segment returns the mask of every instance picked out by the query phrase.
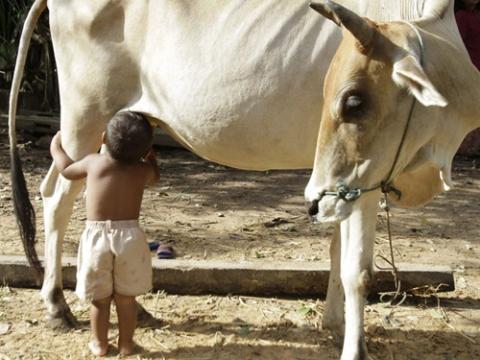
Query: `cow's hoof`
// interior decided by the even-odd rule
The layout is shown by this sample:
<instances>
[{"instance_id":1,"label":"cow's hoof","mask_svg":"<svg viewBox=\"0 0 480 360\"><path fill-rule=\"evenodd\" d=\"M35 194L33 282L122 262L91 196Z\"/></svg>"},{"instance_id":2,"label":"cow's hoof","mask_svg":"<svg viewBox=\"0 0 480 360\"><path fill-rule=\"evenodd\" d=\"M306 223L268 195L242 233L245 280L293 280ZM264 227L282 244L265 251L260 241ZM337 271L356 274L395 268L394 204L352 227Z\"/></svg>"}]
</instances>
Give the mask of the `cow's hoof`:
<instances>
[{"instance_id":1,"label":"cow's hoof","mask_svg":"<svg viewBox=\"0 0 480 360\"><path fill-rule=\"evenodd\" d=\"M79 327L79 323L75 317L71 312L69 308L53 315L47 315L47 326L55 331L62 332L67 332L71 330Z\"/></svg>"},{"instance_id":2,"label":"cow's hoof","mask_svg":"<svg viewBox=\"0 0 480 360\"><path fill-rule=\"evenodd\" d=\"M138 306L137 319L138 326L144 328L161 326L163 324L162 320L156 318L141 305L137 303Z\"/></svg>"},{"instance_id":3,"label":"cow's hoof","mask_svg":"<svg viewBox=\"0 0 480 360\"><path fill-rule=\"evenodd\" d=\"M339 360L368 360L369 358L368 354L365 348L357 354L353 355L348 355L342 354L341 359Z\"/></svg>"},{"instance_id":4,"label":"cow's hoof","mask_svg":"<svg viewBox=\"0 0 480 360\"><path fill-rule=\"evenodd\" d=\"M342 352L341 360L368 360L369 358L367 349L364 336L361 336L359 340L358 341L357 346L349 346L345 343Z\"/></svg>"}]
</instances>

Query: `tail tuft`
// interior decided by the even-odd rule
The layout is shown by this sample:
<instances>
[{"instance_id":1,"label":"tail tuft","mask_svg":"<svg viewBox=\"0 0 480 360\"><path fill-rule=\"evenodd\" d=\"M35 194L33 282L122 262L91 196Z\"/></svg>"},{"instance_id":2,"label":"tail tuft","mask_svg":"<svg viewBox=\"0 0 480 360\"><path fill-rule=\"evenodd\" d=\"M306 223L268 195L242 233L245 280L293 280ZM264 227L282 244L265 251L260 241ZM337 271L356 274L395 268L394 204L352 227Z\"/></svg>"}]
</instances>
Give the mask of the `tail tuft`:
<instances>
[{"instance_id":1,"label":"tail tuft","mask_svg":"<svg viewBox=\"0 0 480 360\"><path fill-rule=\"evenodd\" d=\"M35 211L29 199L29 195L18 152L16 147L10 152L11 166L11 176L13 199L14 208L17 224L19 228L25 253L30 266L34 269L38 284L40 284L43 278L43 268L38 258L35 248L35 240L36 230Z\"/></svg>"}]
</instances>

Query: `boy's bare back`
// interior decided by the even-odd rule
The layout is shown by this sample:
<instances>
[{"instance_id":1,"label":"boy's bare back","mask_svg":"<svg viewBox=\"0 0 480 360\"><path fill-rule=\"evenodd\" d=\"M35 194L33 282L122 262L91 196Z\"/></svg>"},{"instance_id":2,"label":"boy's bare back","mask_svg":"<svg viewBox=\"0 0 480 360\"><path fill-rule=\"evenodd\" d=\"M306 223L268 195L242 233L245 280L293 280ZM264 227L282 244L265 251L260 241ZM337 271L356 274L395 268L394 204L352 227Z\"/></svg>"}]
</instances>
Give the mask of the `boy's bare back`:
<instances>
[{"instance_id":1,"label":"boy's bare back","mask_svg":"<svg viewBox=\"0 0 480 360\"><path fill-rule=\"evenodd\" d=\"M66 179L75 180L86 178L87 182L86 201L87 219L95 221L116 220L131 220L138 219L145 185L155 184L159 177L159 172L151 145L153 134L151 127L147 120L141 115L129 112L122 112L117 114L109 121L106 132L102 135L102 140L105 145L106 152L101 154L91 154L78 161L73 161L66 153L62 146L60 131L56 134L52 141L51 148L51 153L57 168Z\"/></svg>"},{"instance_id":2,"label":"boy's bare back","mask_svg":"<svg viewBox=\"0 0 480 360\"><path fill-rule=\"evenodd\" d=\"M135 164L123 164L113 159L109 156L105 154L92 154L83 159L83 164L87 177L86 206L88 220L102 221L105 220L128 220L137 219L139 216L142 199L145 186L151 184L155 179L155 174L151 163L147 162L139 162Z\"/></svg>"}]
</instances>

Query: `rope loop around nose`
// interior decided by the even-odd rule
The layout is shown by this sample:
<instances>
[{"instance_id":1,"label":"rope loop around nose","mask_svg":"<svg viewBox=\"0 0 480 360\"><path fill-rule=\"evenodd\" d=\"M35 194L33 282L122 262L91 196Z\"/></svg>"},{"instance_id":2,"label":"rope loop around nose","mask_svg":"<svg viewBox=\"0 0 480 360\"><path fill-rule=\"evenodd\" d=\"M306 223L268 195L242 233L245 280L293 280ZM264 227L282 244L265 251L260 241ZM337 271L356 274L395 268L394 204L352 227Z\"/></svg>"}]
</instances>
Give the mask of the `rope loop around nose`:
<instances>
[{"instance_id":1,"label":"rope loop around nose","mask_svg":"<svg viewBox=\"0 0 480 360\"><path fill-rule=\"evenodd\" d=\"M383 194L394 193L397 197L399 201L402 194L400 190L396 188L390 183L383 181L378 185L374 187L366 189L356 188L351 188L347 186L342 180L336 182L336 191L324 191L319 194L319 201L325 196L333 196L338 197L343 200L347 202L351 202L356 200L364 193L379 189L380 189Z\"/></svg>"}]
</instances>

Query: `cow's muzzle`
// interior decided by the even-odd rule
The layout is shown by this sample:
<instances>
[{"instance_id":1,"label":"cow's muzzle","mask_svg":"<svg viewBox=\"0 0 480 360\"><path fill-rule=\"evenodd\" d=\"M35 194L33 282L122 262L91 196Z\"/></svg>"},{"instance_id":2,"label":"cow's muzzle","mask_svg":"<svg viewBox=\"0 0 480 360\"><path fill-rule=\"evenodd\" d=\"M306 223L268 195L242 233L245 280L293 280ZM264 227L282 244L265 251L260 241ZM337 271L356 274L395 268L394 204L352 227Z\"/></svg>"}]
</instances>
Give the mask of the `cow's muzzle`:
<instances>
[{"instance_id":1,"label":"cow's muzzle","mask_svg":"<svg viewBox=\"0 0 480 360\"><path fill-rule=\"evenodd\" d=\"M308 209L307 211L309 216L312 217L316 216L318 213L319 209L318 207L319 199L316 199L309 203L307 202L306 204Z\"/></svg>"}]
</instances>

